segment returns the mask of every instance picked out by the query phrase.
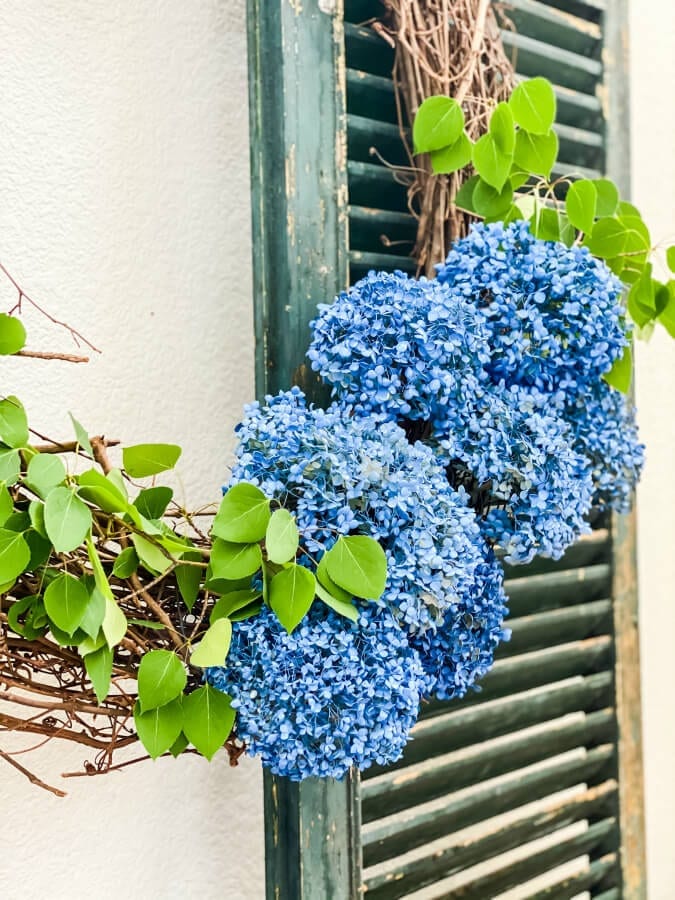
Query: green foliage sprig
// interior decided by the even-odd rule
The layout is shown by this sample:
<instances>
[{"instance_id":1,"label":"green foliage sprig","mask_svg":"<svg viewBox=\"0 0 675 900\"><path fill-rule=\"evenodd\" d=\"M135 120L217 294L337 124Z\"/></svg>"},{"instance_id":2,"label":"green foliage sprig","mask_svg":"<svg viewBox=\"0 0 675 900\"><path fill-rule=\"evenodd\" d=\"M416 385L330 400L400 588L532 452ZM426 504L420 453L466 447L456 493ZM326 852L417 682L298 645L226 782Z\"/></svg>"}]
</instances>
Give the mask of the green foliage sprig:
<instances>
[{"instance_id":1,"label":"green foliage sprig","mask_svg":"<svg viewBox=\"0 0 675 900\"><path fill-rule=\"evenodd\" d=\"M158 476L174 469L182 450L174 444L140 444L122 449L122 467L112 466L103 437L91 438L73 417L74 441L33 444L25 408L16 396L0 399L0 699L27 709L26 718L0 713L0 728L66 738L99 749L98 768L110 769L113 751L139 738L151 757L184 752L190 746L209 760L224 743L235 757L242 751L231 737L236 714L227 696L203 683L203 668L225 665L235 623L255 615L267 603L290 633L317 602L356 622L358 616L354 598L377 599L384 591L387 569L385 553L375 540L366 536L339 536L317 564L304 549L293 511L274 505L254 484L238 483L225 493L206 532L198 523L207 510L190 514L174 501L172 488L155 483ZM0 351L18 353L27 339L22 323L13 315L0 315Z\"/></svg>"},{"instance_id":2,"label":"green foliage sprig","mask_svg":"<svg viewBox=\"0 0 675 900\"><path fill-rule=\"evenodd\" d=\"M471 164L474 170L453 199L458 208L487 222L528 219L534 236L546 240L582 245L601 260L627 285L627 311L639 337L648 338L658 322L675 338L675 278L663 282L654 277L652 237L637 207L621 198L616 185L607 178L589 179L569 175L553 177L560 143L555 130L556 99L552 84L544 78L534 78L517 85L508 101L497 104L490 117L487 131L473 143L465 130L463 111L455 99L443 96L428 97L421 105L414 120L413 137L415 153L428 153L436 175L453 173ZM605 377L607 381L625 393L630 387L632 359L630 344L624 355ZM670 273L675 273L675 246L667 248L666 259Z\"/></svg>"}]
</instances>

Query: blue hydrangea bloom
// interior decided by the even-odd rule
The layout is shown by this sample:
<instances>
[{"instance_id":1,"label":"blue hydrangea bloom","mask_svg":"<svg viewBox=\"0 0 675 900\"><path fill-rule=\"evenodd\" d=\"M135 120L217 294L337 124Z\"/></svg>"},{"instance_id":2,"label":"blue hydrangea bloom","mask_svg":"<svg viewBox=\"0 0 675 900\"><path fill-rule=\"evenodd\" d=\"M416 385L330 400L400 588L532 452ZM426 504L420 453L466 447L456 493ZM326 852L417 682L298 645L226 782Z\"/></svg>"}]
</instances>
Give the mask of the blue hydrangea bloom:
<instances>
[{"instance_id":1,"label":"blue hydrangea bloom","mask_svg":"<svg viewBox=\"0 0 675 900\"><path fill-rule=\"evenodd\" d=\"M541 389L560 388L571 391L589 381L597 381L622 354L626 341L621 301L623 286L603 261L597 259L584 247L537 239L530 233L528 221L517 221L505 227L502 223L475 224L467 237L456 242L444 263L438 266L438 279L474 303L483 314L488 327L491 356L489 371L496 381L503 379L509 384L533 385Z\"/></svg>"},{"instance_id":2,"label":"blue hydrangea bloom","mask_svg":"<svg viewBox=\"0 0 675 900\"><path fill-rule=\"evenodd\" d=\"M207 681L230 695L237 712L236 735L246 743L248 754L260 756L263 764L273 772L297 781L311 776L343 778L352 765L362 770L375 763L387 765L400 757L418 713L423 672L417 652L410 647L407 636L387 611L373 605L364 607L356 624L315 606L291 635L286 632L271 611L265 607L260 615L235 626L227 667L207 669Z\"/></svg>"},{"instance_id":3,"label":"blue hydrangea bloom","mask_svg":"<svg viewBox=\"0 0 675 900\"><path fill-rule=\"evenodd\" d=\"M502 385L488 388L460 410L448 410L444 421L437 423L436 430L440 454L448 464L462 463L471 474L476 485L483 486L486 499L481 526L486 537L504 548L508 563L527 563L536 555L559 558L576 538L590 529L585 519L591 507L593 489L589 461L574 448L573 435L563 416L561 395L545 394L533 388L514 386L507 388ZM453 422L452 412L458 415Z\"/></svg>"},{"instance_id":4,"label":"blue hydrangea bloom","mask_svg":"<svg viewBox=\"0 0 675 900\"><path fill-rule=\"evenodd\" d=\"M359 412L367 412L388 419L430 420L436 409L457 403L459 399L472 393L489 359L488 329L472 298L465 299L459 292L452 293L438 281L417 280L400 273L371 273L337 298L332 305L320 304L318 318L311 323L313 338L308 354L312 366L333 388L333 395Z\"/></svg>"},{"instance_id":5,"label":"blue hydrangea bloom","mask_svg":"<svg viewBox=\"0 0 675 900\"><path fill-rule=\"evenodd\" d=\"M594 488L593 503L600 508L608 507L623 514L630 510L632 494L644 464L644 446L639 440L634 408L627 397L608 385L603 379L588 385L586 391L568 399L565 408L565 417L574 436L574 448L589 460Z\"/></svg>"},{"instance_id":6,"label":"blue hydrangea bloom","mask_svg":"<svg viewBox=\"0 0 675 900\"><path fill-rule=\"evenodd\" d=\"M490 670L494 661L494 651L500 642L509 638L511 633L502 624L507 611L507 601L503 586L503 567L490 551L475 574L475 587L471 597L461 606L457 606L446 616L445 621L435 632L426 632L411 638L411 644L419 653L425 675L423 694L443 700L462 697L470 687L476 687L475 682Z\"/></svg>"},{"instance_id":7,"label":"blue hydrangea bloom","mask_svg":"<svg viewBox=\"0 0 675 900\"><path fill-rule=\"evenodd\" d=\"M387 586L379 604L388 607L399 621L411 632L432 628L443 619L445 610L472 592L474 572L484 557L484 543L473 510L468 506L466 493L451 489L443 467L429 446L408 443L404 432L392 422L379 422L372 416L351 417L339 404L324 410L307 406L303 393L297 388L267 399L265 407L256 403L247 407L245 419L238 428L237 458L231 480L256 483L269 497L275 498L296 514L303 548L317 559L343 534L363 533L377 538L385 550L388 564Z\"/></svg>"}]
</instances>

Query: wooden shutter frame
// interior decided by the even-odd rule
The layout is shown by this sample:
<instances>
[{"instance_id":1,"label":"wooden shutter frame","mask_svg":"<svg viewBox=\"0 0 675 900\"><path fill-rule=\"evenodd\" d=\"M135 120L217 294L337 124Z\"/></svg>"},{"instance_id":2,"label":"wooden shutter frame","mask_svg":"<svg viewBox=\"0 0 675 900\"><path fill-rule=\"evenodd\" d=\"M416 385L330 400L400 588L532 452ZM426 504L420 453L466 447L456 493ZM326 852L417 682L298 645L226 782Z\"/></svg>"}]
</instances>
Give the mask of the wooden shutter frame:
<instances>
[{"instance_id":1,"label":"wooden shutter frame","mask_svg":"<svg viewBox=\"0 0 675 900\"><path fill-rule=\"evenodd\" d=\"M317 383L303 362L309 336L308 325L318 301L329 300L347 285L349 264L343 0L248 0L253 249L256 344L256 380L258 396L286 388L294 381L312 394ZM313 778L299 784L264 773L267 897L276 900L352 900L361 890L359 774L340 782ZM645 900L646 889L636 553L636 519L635 514L612 517L616 711L618 727L618 769L623 897L627 900ZM627 0L611 0L604 13L604 96L607 124L607 170L627 196L630 181Z\"/></svg>"}]
</instances>

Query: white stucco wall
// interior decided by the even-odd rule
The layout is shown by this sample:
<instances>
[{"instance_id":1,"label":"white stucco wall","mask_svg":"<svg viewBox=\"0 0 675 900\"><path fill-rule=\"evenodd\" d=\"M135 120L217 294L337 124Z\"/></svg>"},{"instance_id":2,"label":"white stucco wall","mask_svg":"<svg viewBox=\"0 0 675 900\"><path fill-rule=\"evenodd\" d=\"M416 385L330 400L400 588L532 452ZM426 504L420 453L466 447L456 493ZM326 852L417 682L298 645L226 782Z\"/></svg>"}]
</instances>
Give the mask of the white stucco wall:
<instances>
[{"instance_id":1,"label":"white stucco wall","mask_svg":"<svg viewBox=\"0 0 675 900\"><path fill-rule=\"evenodd\" d=\"M647 447L647 465L638 494L640 615L646 795L649 900L672 900L675 896L675 854L673 850L672 816L675 805L675 706L672 688L673 638L675 634L675 492L673 474L675 433L675 345L659 328L650 344L637 350L637 400L643 437ZM672 101L672 88L675 83L675 6L671 0L653 0L647 5L633 0L631 15L631 53L633 197L650 226L654 242L667 246L675 242L675 106ZM667 277L665 268L661 268L661 279Z\"/></svg>"},{"instance_id":2,"label":"white stucco wall","mask_svg":"<svg viewBox=\"0 0 675 900\"><path fill-rule=\"evenodd\" d=\"M106 0L6 0L0 5L2 125L0 129L0 257L31 295L76 326L105 351L87 367L19 360L1 362L3 393L15 392L25 400L35 425L56 438L71 434L65 412L70 409L90 430L126 440L175 440L185 448L178 475L190 505L217 500L242 402L253 397L253 348L251 310L245 0L110 2ZM146 764L101 778L67 780L68 798L61 801L35 788L5 764L0 767L0 808L4 825L0 863L0 895L5 900L202 898L206 900L255 900L263 896L262 804L260 769L250 761L231 771L224 756L210 765L195 758ZM53 746L29 761L54 783L64 770L80 767L86 753ZM69 336L29 318L32 347L73 351ZM11 306L12 294L0 283L0 308Z\"/></svg>"}]
</instances>

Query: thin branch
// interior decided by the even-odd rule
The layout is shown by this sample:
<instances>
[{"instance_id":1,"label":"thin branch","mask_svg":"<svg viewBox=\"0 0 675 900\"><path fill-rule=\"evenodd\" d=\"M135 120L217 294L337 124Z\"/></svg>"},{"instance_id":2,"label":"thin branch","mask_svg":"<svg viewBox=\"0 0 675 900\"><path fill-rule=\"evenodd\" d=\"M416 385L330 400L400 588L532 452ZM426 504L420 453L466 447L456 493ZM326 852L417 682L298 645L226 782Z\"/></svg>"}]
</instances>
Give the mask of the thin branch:
<instances>
[{"instance_id":1,"label":"thin branch","mask_svg":"<svg viewBox=\"0 0 675 900\"><path fill-rule=\"evenodd\" d=\"M55 352L51 352L24 350L21 350L12 355L27 358L34 358L46 360L59 360L74 363L87 363L90 361L89 357L79 355Z\"/></svg>"},{"instance_id":2,"label":"thin branch","mask_svg":"<svg viewBox=\"0 0 675 900\"><path fill-rule=\"evenodd\" d=\"M35 775L1 749L0 750L0 757L20 772L33 784L61 798L67 796L67 793L45 783Z\"/></svg>"}]
</instances>

